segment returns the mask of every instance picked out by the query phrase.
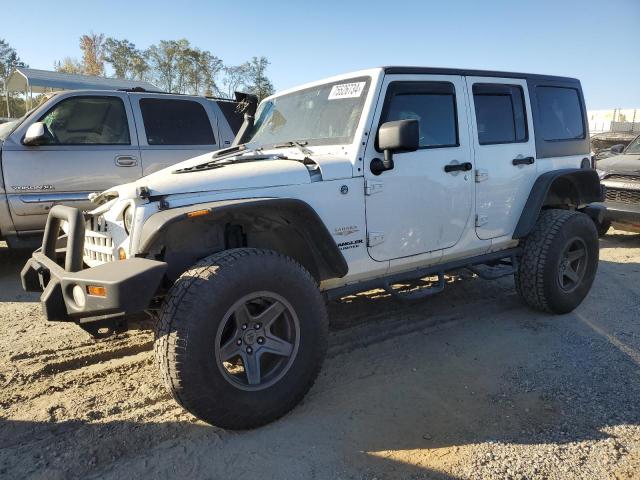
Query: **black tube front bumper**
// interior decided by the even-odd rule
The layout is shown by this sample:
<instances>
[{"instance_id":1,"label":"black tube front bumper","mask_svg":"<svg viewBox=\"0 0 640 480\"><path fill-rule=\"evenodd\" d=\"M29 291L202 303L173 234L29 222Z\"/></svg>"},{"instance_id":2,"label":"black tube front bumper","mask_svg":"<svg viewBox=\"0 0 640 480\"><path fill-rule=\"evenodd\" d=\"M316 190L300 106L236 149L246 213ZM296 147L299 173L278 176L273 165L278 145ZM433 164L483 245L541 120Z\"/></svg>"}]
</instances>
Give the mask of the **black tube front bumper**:
<instances>
[{"instance_id":1,"label":"black tube front bumper","mask_svg":"<svg viewBox=\"0 0 640 480\"><path fill-rule=\"evenodd\" d=\"M52 208L47 221L42 247L34 252L23 268L21 274L22 286L27 291L42 291L41 301L46 319L53 321L81 321L102 320L106 317L141 312L148 308L160 285L167 267L167 263L139 258L110 262L91 268L82 269L82 260L84 241L84 219L80 211L75 208L57 205ZM69 225L65 248L58 248L61 221L67 221ZM64 256L64 268L57 261L60 256ZM96 290L101 291L101 295L90 294Z\"/></svg>"}]
</instances>

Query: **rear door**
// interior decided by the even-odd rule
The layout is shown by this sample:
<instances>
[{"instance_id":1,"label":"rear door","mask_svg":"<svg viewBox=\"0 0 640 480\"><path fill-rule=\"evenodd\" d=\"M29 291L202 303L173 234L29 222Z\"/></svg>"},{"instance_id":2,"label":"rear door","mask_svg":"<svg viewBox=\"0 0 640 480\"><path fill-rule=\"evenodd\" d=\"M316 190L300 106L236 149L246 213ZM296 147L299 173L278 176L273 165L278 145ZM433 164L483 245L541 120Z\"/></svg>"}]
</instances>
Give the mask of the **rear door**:
<instances>
[{"instance_id":1,"label":"rear door","mask_svg":"<svg viewBox=\"0 0 640 480\"><path fill-rule=\"evenodd\" d=\"M218 133L217 116L214 108L218 110L214 103L206 99L187 97L183 99L164 95L131 94L134 109L142 160L143 174L147 175L184 160L218 149Z\"/></svg>"},{"instance_id":2,"label":"rear door","mask_svg":"<svg viewBox=\"0 0 640 480\"><path fill-rule=\"evenodd\" d=\"M384 80L381 94L384 101L379 101L374 118L374 133L384 122L407 119L418 119L420 133L419 148L416 152L394 153L394 168L377 175L372 173L369 166L374 158L382 158L382 153L376 149L376 135L369 135L364 162L367 188L366 212L369 255L375 260L384 261L452 247L458 242L467 226L472 210L472 153L469 135L464 77L445 75L387 75ZM450 166L464 167L464 170L450 170Z\"/></svg>"},{"instance_id":3,"label":"rear door","mask_svg":"<svg viewBox=\"0 0 640 480\"><path fill-rule=\"evenodd\" d=\"M31 123L23 125L10 136L10 141L4 144L2 159L4 178L11 215L17 232L42 231L48 212L53 205L62 204L88 209L94 207L88 200L88 193L102 191L115 185L133 181L141 176L138 146L130 103L125 93L100 92L95 94L65 95L56 96L55 101L46 112L32 120L42 122L47 126L49 134L45 146L26 146L21 143L26 130Z\"/></svg>"},{"instance_id":4,"label":"rear door","mask_svg":"<svg viewBox=\"0 0 640 480\"><path fill-rule=\"evenodd\" d=\"M476 231L479 238L488 239L512 234L537 176L536 152L531 109L526 80L520 79L484 77L467 77L468 92L471 99L471 112L476 171Z\"/></svg>"}]
</instances>

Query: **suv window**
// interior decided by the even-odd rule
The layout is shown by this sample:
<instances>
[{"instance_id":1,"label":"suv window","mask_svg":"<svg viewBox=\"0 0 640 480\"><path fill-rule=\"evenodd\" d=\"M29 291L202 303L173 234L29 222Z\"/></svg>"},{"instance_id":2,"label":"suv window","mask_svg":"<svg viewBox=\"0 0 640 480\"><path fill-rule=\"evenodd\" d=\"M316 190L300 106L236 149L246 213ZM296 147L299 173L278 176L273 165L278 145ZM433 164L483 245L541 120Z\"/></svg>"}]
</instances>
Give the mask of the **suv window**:
<instances>
[{"instance_id":1,"label":"suv window","mask_svg":"<svg viewBox=\"0 0 640 480\"><path fill-rule=\"evenodd\" d=\"M473 84L473 94L478 134L478 140L481 145L499 144L524 142L528 141L527 120L522 87L516 85L494 84Z\"/></svg>"},{"instance_id":2,"label":"suv window","mask_svg":"<svg viewBox=\"0 0 640 480\"><path fill-rule=\"evenodd\" d=\"M547 141L570 140L582 139L585 138L585 131L581 105L578 90L572 88L560 87L538 86L536 89L536 93L541 122L540 130L542 134L542 138Z\"/></svg>"},{"instance_id":3,"label":"suv window","mask_svg":"<svg viewBox=\"0 0 640 480\"><path fill-rule=\"evenodd\" d=\"M164 99L141 99L139 102L145 128L148 145L215 145L215 139L209 118L203 106L198 102L186 100Z\"/></svg>"},{"instance_id":4,"label":"suv window","mask_svg":"<svg viewBox=\"0 0 640 480\"><path fill-rule=\"evenodd\" d=\"M419 143L420 148L437 148L458 146L457 113L456 109L455 90L453 84L446 82L392 82L389 87L387 95L387 101L382 116L382 122L410 119L417 119L419 123L420 138Z\"/></svg>"},{"instance_id":5,"label":"suv window","mask_svg":"<svg viewBox=\"0 0 640 480\"><path fill-rule=\"evenodd\" d=\"M48 127L47 138L43 144L47 145L130 145L129 125L123 101L119 97L105 96L84 96L67 98L58 103L39 120Z\"/></svg>"}]
</instances>

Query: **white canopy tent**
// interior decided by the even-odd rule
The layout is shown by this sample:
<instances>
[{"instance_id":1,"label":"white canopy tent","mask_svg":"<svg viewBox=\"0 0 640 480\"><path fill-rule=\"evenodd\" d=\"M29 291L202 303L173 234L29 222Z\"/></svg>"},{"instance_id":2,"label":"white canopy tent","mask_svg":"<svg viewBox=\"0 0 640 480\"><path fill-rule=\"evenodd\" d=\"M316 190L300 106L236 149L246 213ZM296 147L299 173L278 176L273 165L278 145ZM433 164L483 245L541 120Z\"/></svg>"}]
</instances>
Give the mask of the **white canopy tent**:
<instances>
[{"instance_id":1,"label":"white canopy tent","mask_svg":"<svg viewBox=\"0 0 640 480\"><path fill-rule=\"evenodd\" d=\"M8 98L9 92L20 92L24 94L30 109L34 93L45 93L62 90L96 89L101 90L114 90L140 88L149 91L161 91L159 88L149 82L116 78L110 78L77 74L73 74L35 69L21 67L17 67L10 76L6 84L7 106L9 105Z\"/></svg>"}]
</instances>

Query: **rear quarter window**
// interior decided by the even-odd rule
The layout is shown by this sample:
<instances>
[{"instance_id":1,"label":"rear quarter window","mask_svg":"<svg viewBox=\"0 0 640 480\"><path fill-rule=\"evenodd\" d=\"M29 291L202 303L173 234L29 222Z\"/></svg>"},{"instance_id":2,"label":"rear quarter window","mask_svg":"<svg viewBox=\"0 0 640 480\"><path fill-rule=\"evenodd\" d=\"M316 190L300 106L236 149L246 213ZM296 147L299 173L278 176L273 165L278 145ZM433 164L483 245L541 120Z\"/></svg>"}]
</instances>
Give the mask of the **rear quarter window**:
<instances>
[{"instance_id":1,"label":"rear quarter window","mask_svg":"<svg viewBox=\"0 0 640 480\"><path fill-rule=\"evenodd\" d=\"M215 145L215 139L209 118L204 108L200 103L188 100L160 99L141 99L139 102L142 115L148 144L153 145Z\"/></svg>"},{"instance_id":2,"label":"rear quarter window","mask_svg":"<svg viewBox=\"0 0 640 480\"><path fill-rule=\"evenodd\" d=\"M564 87L546 86L539 86L535 88L538 105L540 124L539 126L542 138L546 141L559 141L584 139L586 134L584 127L584 123L579 93L577 89Z\"/></svg>"}]
</instances>

